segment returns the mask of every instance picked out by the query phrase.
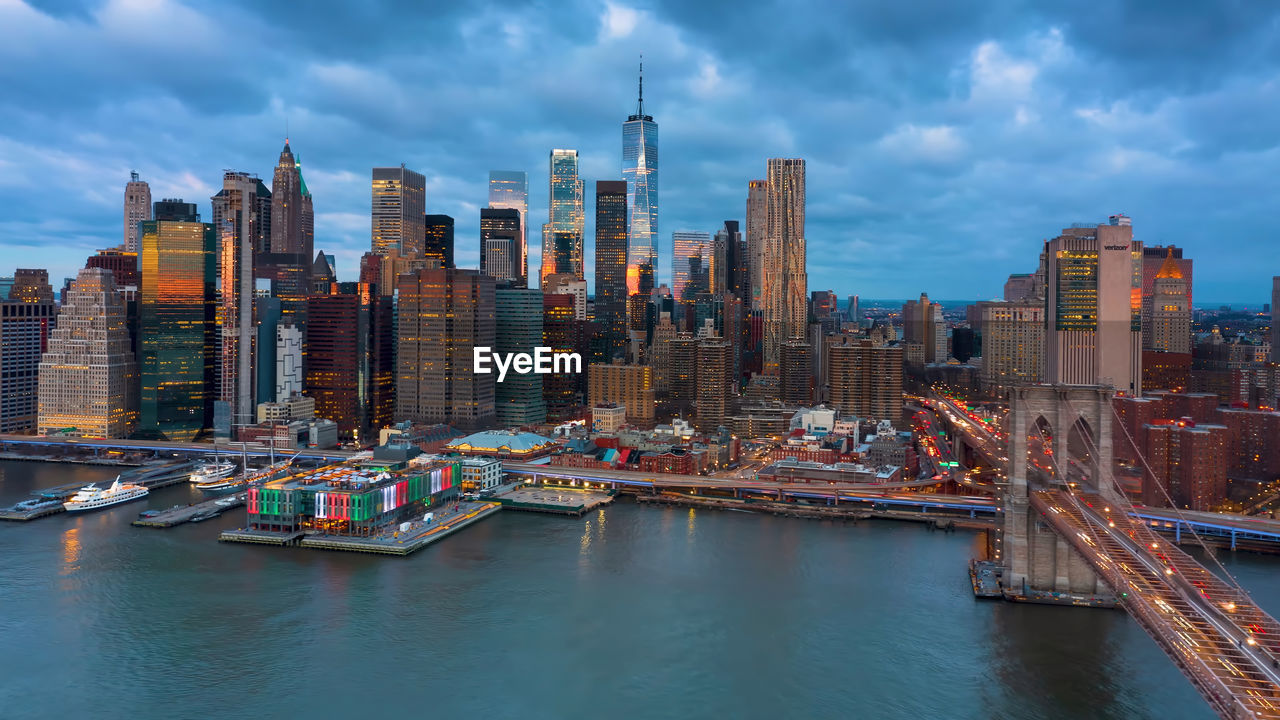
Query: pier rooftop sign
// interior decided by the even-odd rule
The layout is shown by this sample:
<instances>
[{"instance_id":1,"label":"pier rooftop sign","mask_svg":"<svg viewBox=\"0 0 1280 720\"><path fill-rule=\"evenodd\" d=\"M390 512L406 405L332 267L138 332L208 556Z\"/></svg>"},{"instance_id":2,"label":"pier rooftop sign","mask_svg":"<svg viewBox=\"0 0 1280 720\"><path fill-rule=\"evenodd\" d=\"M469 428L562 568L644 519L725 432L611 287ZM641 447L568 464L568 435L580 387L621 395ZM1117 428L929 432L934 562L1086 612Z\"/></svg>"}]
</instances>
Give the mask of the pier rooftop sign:
<instances>
[{"instance_id":1,"label":"pier rooftop sign","mask_svg":"<svg viewBox=\"0 0 1280 720\"><path fill-rule=\"evenodd\" d=\"M552 348L543 346L535 347L533 353L493 353L490 347L476 346L473 350L473 369L476 374L490 374L495 366L498 374L497 382L503 382L509 370L519 374L548 374L573 373L580 374L582 370L582 359L579 353L565 352L553 352Z\"/></svg>"}]
</instances>

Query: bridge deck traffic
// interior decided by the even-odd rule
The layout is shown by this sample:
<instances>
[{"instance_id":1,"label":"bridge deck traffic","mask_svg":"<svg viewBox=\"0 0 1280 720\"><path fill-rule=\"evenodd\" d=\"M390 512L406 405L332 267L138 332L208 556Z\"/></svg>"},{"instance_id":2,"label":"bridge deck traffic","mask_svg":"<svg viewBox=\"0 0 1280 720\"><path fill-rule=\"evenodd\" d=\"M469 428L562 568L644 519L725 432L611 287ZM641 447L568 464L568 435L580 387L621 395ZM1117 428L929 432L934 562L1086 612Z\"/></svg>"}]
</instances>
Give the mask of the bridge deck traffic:
<instances>
[{"instance_id":1,"label":"bridge deck traffic","mask_svg":"<svg viewBox=\"0 0 1280 720\"><path fill-rule=\"evenodd\" d=\"M1247 595L1226 583L1148 527L1143 520L1127 517L1128 508L1110 507L1101 497L1048 490L1032 493L1031 502L1053 528L1082 554L1121 599L1121 604L1169 656L1219 715L1225 718L1248 717L1280 718L1280 624L1255 605Z\"/></svg>"}]
</instances>

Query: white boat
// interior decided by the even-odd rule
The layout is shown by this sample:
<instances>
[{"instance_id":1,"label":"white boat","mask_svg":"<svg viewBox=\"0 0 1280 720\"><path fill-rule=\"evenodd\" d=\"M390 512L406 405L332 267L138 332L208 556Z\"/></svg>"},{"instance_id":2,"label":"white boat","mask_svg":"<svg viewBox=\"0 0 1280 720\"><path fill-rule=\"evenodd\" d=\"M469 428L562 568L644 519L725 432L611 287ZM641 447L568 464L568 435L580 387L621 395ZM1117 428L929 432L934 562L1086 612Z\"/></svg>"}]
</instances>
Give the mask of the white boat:
<instances>
[{"instance_id":1,"label":"white boat","mask_svg":"<svg viewBox=\"0 0 1280 720\"><path fill-rule=\"evenodd\" d=\"M67 512L77 512L94 510L146 497L149 493L149 489L145 486L129 484L121 484L118 476L108 489L97 488L95 484L91 484L79 491L63 505Z\"/></svg>"},{"instance_id":2,"label":"white boat","mask_svg":"<svg viewBox=\"0 0 1280 720\"><path fill-rule=\"evenodd\" d=\"M226 478L235 473L236 467L233 462L224 460L215 460L201 463L190 475L189 480L192 484L206 483Z\"/></svg>"}]
</instances>

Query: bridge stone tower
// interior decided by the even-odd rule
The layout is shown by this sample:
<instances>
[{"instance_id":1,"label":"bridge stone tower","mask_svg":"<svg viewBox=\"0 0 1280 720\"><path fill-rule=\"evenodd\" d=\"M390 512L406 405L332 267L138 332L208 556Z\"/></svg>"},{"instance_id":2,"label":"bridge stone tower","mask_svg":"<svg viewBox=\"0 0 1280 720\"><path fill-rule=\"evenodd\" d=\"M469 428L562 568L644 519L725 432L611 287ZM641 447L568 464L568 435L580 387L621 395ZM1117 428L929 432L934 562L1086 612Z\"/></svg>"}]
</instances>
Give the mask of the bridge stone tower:
<instances>
[{"instance_id":1,"label":"bridge stone tower","mask_svg":"<svg viewBox=\"0 0 1280 720\"><path fill-rule=\"evenodd\" d=\"M1111 480L1112 465L1111 404L1114 389L1105 386L1053 385L1031 385L1012 388L1010 392L1010 409L1008 421L1008 463L1003 542L1004 586L1015 591L1028 590L1099 595L1110 595L1109 589L1097 576L1088 562L1047 526L1029 502L1029 492L1049 487L1043 481L1030 477L1028 460L1029 436L1042 434L1052 440L1052 453L1057 465L1078 473L1086 488L1118 503L1123 502Z\"/></svg>"}]
</instances>

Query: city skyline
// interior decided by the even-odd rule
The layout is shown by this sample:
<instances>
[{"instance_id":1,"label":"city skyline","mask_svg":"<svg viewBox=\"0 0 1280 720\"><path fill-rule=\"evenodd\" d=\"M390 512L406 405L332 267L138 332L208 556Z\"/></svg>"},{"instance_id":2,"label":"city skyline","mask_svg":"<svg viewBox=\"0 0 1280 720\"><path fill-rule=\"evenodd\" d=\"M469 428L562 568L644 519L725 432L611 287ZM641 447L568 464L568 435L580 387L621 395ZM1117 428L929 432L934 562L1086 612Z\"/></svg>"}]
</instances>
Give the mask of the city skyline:
<instances>
[{"instance_id":1,"label":"city skyline","mask_svg":"<svg viewBox=\"0 0 1280 720\"><path fill-rule=\"evenodd\" d=\"M618 178L617 121L635 106L635 62L644 53L649 84L646 111L663 122L661 248L674 230L714 231L725 218L741 218L746 185L767 157L805 157L809 162L808 255L849 257L847 264L810 264L810 285L869 298L899 297L921 289L940 299L996 297L1007 273L1026 272L1025 254L1064 226L1123 212L1133 217L1145 244L1174 244L1205 260L1196 281L1199 302L1266 302L1270 271L1247 261L1267 235L1258 184L1271 175L1265 135L1251 123L1275 97L1263 80L1275 72L1275 62L1239 62L1275 32L1257 8L1205 9L1173 15L1107 5L1085 18L1019 10L996 26L988 13L941 14L936 25L905 23L895 10L842 9L849 27L878 27L883 38L867 38L854 56L815 57L809 72L747 56L723 41L725 27L674 11L591 4L567 9L561 33L538 31L559 20L513 10L500 37L515 60L528 54L575 61L568 97L536 70L523 79L505 69L481 80L430 72L450 51L467 53L476 17L466 11L436 29L442 42L395 75L388 69L405 41L379 17L332 17L334 28L374 21L389 37L380 51L332 43L328 22L302 28L279 43L244 41L242 56L226 57L217 48L233 22L164 2L137 23L120 22L129 11L114 5L49 14L19 3L0 11L16 39L2 51L7 67L39 70L11 79L10 124L0 138L10 170L0 201L15 211L0 224L0 240L18 266L50 267L55 285L76 270L71 258L119 243L120 189L132 169L151 184L153 198L182 197L206 214L223 168L235 168L267 178L286 131L306 165L307 184L317 198L315 247L336 255L341 279L353 279L356 259L368 245L368 168L404 164L428 176L427 210L458 218L459 266L478 266L478 217L489 169L526 170L531 188L546 187L545 154L554 146L580 149L584 183ZM99 57L126 35L147 59L128 81L111 80L55 103L42 88L70 62ZM244 92L218 106L199 87L216 69ZM142 31L158 23L185 22L195 34L180 49ZM59 201L19 197L37 177L62 189ZM273 58L292 82L269 86L252 69ZM235 10L239 27L266 27L275 9ZM805 58L821 29L810 28L779 47ZM1190 55L1177 39L1203 25L1218 29ZM74 44L73 59L39 64L44 48ZM1117 34L1140 26L1157 39L1142 44L1120 43ZM488 110L498 108L526 99L524 116L516 122ZM593 212L587 207L584 254L592 277ZM530 194L530 218L546 217L545 196ZM41 249L57 241L66 257L44 258ZM904 276L911 279L909 292L895 290ZM759 21L755 10L733 22ZM658 282L670 281L660 259Z\"/></svg>"}]
</instances>

